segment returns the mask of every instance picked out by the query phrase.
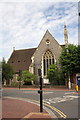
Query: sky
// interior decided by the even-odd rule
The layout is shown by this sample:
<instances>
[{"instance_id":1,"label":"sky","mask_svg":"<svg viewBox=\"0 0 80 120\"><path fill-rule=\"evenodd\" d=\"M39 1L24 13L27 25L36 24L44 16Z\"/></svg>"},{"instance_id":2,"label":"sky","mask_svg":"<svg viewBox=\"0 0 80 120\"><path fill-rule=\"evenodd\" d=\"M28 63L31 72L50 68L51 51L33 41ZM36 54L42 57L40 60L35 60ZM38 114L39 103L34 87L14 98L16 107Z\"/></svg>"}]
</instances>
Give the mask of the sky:
<instances>
[{"instance_id":1,"label":"sky","mask_svg":"<svg viewBox=\"0 0 80 120\"><path fill-rule=\"evenodd\" d=\"M68 39L69 43L77 45L78 43L78 3L76 2L2 2L4 3L0 3L0 59L4 58L3 57L7 60L8 60L13 50L13 47L15 47L15 50L21 49L25 49L38 47L38 46L46 31L48 29L49 31L52 35L58 42L60 44L64 44L64 24L66 24L68 33Z\"/></svg>"},{"instance_id":2,"label":"sky","mask_svg":"<svg viewBox=\"0 0 80 120\"><path fill-rule=\"evenodd\" d=\"M80 45L80 1L78 4L78 10L79 14L78 21L78 45Z\"/></svg>"}]
</instances>

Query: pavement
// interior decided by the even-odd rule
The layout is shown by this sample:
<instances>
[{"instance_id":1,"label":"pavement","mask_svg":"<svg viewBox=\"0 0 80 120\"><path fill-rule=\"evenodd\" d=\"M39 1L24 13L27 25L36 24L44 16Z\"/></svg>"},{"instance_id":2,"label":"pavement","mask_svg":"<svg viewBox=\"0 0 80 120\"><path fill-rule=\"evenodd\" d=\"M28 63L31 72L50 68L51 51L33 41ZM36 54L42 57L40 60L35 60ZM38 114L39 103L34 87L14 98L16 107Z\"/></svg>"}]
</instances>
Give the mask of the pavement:
<instances>
[{"instance_id":1,"label":"pavement","mask_svg":"<svg viewBox=\"0 0 80 120\"><path fill-rule=\"evenodd\" d=\"M43 118L48 118L48 120L51 120L51 116L48 114L46 110L42 110L44 111L41 113L40 112L40 107L38 105L25 101L15 99L7 98L3 98L2 101L2 117L3 119L1 120L9 119L10 120L14 120L13 118L15 118L15 120L25 120L23 119L27 118L25 119L30 120L31 118L35 118L33 119L35 120L35 119L38 120L38 118L41 118L41 120L45 119Z\"/></svg>"},{"instance_id":2,"label":"pavement","mask_svg":"<svg viewBox=\"0 0 80 120\"><path fill-rule=\"evenodd\" d=\"M73 91L74 90L75 92L75 89L62 88L43 88L43 91L49 90L50 91L54 90L61 91ZM39 90L41 88L20 88L22 90ZM19 89L19 88L15 88L7 87L3 87L3 89Z\"/></svg>"}]
</instances>

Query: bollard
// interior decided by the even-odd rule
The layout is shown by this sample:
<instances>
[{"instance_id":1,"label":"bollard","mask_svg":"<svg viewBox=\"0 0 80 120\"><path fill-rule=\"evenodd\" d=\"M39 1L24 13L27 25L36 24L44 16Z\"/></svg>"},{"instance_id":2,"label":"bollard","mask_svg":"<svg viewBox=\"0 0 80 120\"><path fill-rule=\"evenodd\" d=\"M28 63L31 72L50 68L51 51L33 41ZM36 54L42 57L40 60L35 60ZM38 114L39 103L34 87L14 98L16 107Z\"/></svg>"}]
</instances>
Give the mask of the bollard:
<instances>
[{"instance_id":1,"label":"bollard","mask_svg":"<svg viewBox=\"0 0 80 120\"><path fill-rule=\"evenodd\" d=\"M76 85L76 90L78 93L78 85Z\"/></svg>"},{"instance_id":2,"label":"bollard","mask_svg":"<svg viewBox=\"0 0 80 120\"><path fill-rule=\"evenodd\" d=\"M40 94L40 112L43 112L43 103L42 98L43 100L42 95L42 90L40 90L39 89L38 94Z\"/></svg>"}]
</instances>

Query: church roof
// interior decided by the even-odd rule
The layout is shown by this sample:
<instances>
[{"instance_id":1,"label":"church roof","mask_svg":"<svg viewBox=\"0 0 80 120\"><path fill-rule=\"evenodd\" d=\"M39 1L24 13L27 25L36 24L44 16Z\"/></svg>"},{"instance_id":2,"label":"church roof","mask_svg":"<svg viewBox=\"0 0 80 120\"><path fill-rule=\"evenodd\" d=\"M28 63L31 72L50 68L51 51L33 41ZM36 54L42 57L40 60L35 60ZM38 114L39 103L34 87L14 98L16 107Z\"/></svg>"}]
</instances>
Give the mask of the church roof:
<instances>
[{"instance_id":1,"label":"church roof","mask_svg":"<svg viewBox=\"0 0 80 120\"><path fill-rule=\"evenodd\" d=\"M37 48L31 48L33 49L28 49L18 50L14 50L9 60L8 59L8 63L12 65L14 72L18 72L20 70L29 70L29 67L31 63L31 58L34 53L36 49Z\"/></svg>"}]
</instances>

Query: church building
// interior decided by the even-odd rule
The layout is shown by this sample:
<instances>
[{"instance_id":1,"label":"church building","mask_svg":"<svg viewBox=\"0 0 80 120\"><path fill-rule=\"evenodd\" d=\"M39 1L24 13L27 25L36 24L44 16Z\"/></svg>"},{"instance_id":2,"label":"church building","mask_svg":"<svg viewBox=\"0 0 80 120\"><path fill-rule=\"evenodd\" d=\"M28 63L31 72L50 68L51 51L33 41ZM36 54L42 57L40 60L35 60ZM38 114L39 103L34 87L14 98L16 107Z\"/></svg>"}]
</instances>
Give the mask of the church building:
<instances>
[{"instance_id":1,"label":"church building","mask_svg":"<svg viewBox=\"0 0 80 120\"><path fill-rule=\"evenodd\" d=\"M20 70L22 71L27 70L32 73L36 75L37 77L37 81L36 79L35 83L39 83L39 70L41 70L41 75L43 79L43 83L47 75L47 72L48 66L57 62L58 64L60 56L62 50L62 46L64 45L60 45L56 40L51 34L48 30L47 30L42 39L40 43L37 48L25 49L20 50L16 50L14 49L8 61L9 64L11 64L15 73L14 76L14 81L16 81ZM65 47L67 47L68 43L68 35L66 27L66 25L64 25L64 33Z\"/></svg>"}]
</instances>

